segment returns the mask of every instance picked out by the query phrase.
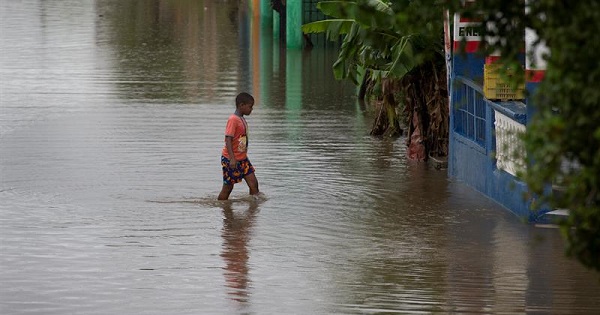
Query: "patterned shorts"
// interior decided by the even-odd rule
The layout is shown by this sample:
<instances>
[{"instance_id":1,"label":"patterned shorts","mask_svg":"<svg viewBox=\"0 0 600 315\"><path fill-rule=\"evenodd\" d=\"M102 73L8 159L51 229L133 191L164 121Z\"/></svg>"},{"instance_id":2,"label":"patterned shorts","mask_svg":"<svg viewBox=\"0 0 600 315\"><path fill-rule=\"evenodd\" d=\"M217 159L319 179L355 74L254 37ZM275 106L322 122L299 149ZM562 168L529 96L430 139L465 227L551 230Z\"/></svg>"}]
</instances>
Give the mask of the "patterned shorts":
<instances>
[{"instance_id":1,"label":"patterned shorts","mask_svg":"<svg viewBox=\"0 0 600 315\"><path fill-rule=\"evenodd\" d=\"M223 184L230 185L241 182L244 177L250 174L254 173L255 170L248 158L237 162L236 168L230 168L229 164L230 160L222 155L221 159L221 163L223 172Z\"/></svg>"}]
</instances>

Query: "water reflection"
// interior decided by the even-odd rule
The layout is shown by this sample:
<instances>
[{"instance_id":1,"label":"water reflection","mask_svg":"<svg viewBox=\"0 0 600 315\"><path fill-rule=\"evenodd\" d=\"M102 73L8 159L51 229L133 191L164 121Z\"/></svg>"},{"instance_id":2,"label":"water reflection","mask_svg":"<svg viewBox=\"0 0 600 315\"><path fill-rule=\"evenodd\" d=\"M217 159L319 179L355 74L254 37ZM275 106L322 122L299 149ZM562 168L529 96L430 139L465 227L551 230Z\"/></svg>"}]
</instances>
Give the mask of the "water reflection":
<instances>
[{"instance_id":1,"label":"water reflection","mask_svg":"<svg viewBox=\"0 0 600 315\"><path fill-rule=\"evenodd\" d=\"M247 209L238 210L234 208L234 201L223 201L221 205L223 209L223 224L222 233L223 243L221 256L225 262L224 272L226 287L229 288L228 293L232 300L242 303L248 302L250 285L248 261L250 257L250 253L248 248L252 233L252 228L259 209L258 201L254 200L247 200ZM245 208L245 204L240 207Z\"/></svg>"},{"instance_id":2,"label":"water reflection","mask_svg":"<svg viewBox=\"0 0 600 315\"><path fill-rule=\"evenodd\" d=\"M200 98L210 101L220 101L225 96L234 95L238 91L250 87L235 85L246 80L237 80L238 70L242 70L242 77L250 72L248 59L246 53L250 41L242 41L246 37L238 35L247 33L248 24L244 20L246 6L240 6L235 1L200 1L192 0L170 1L153 0L145 1L126 0L112 1L96 2L99 13L98 29L115 50L114 67L120 69L115 80L120 90L132 100L169 100L173 102L192 102Z\"/></svg>"}]
</instances>

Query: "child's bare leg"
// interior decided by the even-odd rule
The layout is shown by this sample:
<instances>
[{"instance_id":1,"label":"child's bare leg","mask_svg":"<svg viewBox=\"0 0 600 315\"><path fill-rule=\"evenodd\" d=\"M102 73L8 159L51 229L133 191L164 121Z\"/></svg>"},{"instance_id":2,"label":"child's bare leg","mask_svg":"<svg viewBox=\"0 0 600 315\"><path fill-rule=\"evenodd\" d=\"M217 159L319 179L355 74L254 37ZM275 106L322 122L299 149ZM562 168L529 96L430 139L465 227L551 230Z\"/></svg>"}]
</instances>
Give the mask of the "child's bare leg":
<instances>
[{"instance_id":1,"label":"child's bare leg","mask_svg":"<svg viewBox=\"0 0 600 315\"><path fill-rule=\"evenodd\" d=\"M233 185L223 184L222 189L218 196L218 200L227 200L229 196L232 191L234 186Z\"/></svg>"},{"instance_id":2,"label":"child's bare leg","mask_svg":"<svg viewBox=\"0 0 600 315\"><path fill-rule=\"evenodd\" d=\"M252 173L244 177L245 180L249 188L249 194L251 195L255 195L259 193L258 181L255 175L255 173Z\"/></svg>"}]
</instances>

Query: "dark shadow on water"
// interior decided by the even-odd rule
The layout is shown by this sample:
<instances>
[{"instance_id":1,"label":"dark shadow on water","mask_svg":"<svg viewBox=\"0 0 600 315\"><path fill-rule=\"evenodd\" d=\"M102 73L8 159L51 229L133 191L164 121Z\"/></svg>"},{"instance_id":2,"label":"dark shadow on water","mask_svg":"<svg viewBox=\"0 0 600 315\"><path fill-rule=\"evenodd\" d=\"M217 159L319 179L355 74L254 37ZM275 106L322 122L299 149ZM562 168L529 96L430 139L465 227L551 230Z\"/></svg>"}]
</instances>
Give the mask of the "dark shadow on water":
<instances>
[{"instance_id":1,"label":"dark shadow on water","mask_svg":"<svg viewBox=\"0 0 600 315\"><path fill-rule=\"evenodd\" d=\"M245 306L248 302L250 293L249 292L250 285L248 261L250 257L250 252L248 248L248 244L251 238L252 230L259 208L260 201L256 200L251 200L244 204L233 201L220 201L223 212L223 223L222 234L223 242L221 256L225 262L224 271L225 284L230 300L240 303L240 307Z\"/></svg>"}]
</instances>

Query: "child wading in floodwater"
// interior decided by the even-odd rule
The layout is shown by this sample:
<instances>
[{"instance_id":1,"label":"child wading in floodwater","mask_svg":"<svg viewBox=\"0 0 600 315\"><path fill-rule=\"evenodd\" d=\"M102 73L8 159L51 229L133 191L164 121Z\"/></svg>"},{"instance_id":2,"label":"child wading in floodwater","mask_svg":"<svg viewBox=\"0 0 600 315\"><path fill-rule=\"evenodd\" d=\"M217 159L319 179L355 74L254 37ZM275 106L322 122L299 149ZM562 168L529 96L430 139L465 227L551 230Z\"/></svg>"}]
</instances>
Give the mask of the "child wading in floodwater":
<instances>
[{"instance_id":1,"label":"child wading in floodwater","mask_svg":"<svg viewBox=\"0 0 600 315\"><path fill-rule=\"evenodd\" d=\"M255 175L255 170L247 157L248 137L248 125L243 115L250 115L253 109L254 103L254 99L249 93L239 93L236 98L236 108L235 113L230 116L227 122L225 133L225 145L222 151L221 162L223 173L223 184L222 189L218 196L218 200L227 200L233 189L235 183L239 183L244 179L248 185L250 195L257 195L259 192L258 185L258 181Z\"/></svg>"}]
</instances>

